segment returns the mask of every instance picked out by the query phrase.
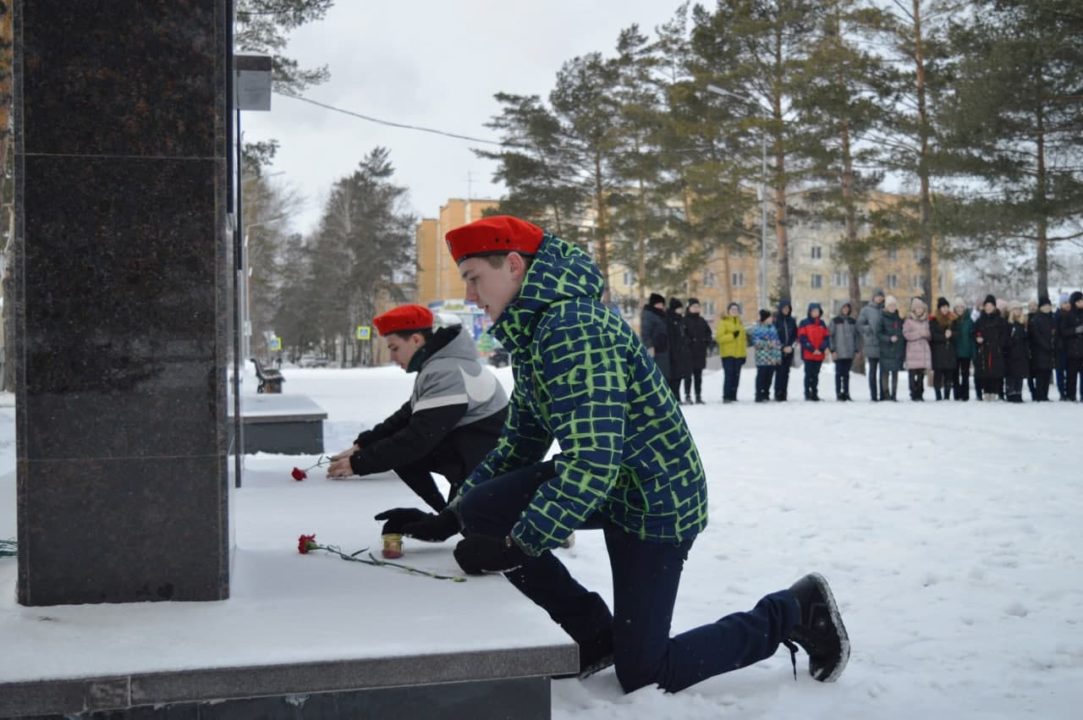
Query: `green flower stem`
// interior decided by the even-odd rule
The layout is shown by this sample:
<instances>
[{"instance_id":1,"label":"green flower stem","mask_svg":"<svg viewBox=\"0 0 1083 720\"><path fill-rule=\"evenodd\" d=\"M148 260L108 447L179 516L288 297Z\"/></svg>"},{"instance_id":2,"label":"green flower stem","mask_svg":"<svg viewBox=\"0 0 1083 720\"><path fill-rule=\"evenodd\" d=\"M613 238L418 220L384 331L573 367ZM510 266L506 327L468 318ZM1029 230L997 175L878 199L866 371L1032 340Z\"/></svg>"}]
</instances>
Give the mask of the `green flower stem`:
<instances>
[{"instance_id":1,"label":"green flower stem","mask_svg":"<svg viewBox=\"0 0 1083 720\"><path fill-rule=\"evenodd\" d=\"M387 566L403 570L409 573L421 575L435 579L457 582L465 582L467 578L460 576L448 576L430 572L425 570L400 563L377 559L370 551L367 558L358 557L361 553L366 552L369 548L364 548L351 554L345 554L338 546L311 544L308 551L323 550L336 555L344 560L361 563L378 567Z\"/></svg>"}]
</instances>

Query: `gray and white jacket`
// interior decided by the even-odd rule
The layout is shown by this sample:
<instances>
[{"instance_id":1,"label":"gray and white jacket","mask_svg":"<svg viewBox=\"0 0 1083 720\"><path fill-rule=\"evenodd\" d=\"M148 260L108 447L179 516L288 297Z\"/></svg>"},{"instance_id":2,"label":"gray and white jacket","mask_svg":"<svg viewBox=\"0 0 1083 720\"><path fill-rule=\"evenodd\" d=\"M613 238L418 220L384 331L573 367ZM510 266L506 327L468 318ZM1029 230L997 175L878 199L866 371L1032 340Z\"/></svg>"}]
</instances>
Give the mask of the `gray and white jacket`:
<instances>
[{"instance_id":1,"label":"gray and white jacket","mask_svg":"<svg viewBox=\"0 0 1083 720\"><path fill-rule=\"evenodd\" d=\"M505 421L508 397L494 374L480 362L473 339L460 325L437 330L431 340L416 353L406 371L418 373L410 400L391 416L370 430L360 433L354 442L362 449L349 458L355 475L363 475L390 470L407 465L433 465L426 459L439 448L441 465L451 465L434 470L443 473L454 488L464 479L495 445Z\"/></svg>"},{"instance_id":2,"label":"gray and white jacket","mask_svg":"<svg viewBox=\"0 0 1083 720\"><path fill-rule=\"evenodd\" d=\"M883 310L883 304L874 303L870 301L860 312L856 323L860 338L859 348L866 359L880 359L880 345L878 331Z\"/></svg>"}]
</instances>

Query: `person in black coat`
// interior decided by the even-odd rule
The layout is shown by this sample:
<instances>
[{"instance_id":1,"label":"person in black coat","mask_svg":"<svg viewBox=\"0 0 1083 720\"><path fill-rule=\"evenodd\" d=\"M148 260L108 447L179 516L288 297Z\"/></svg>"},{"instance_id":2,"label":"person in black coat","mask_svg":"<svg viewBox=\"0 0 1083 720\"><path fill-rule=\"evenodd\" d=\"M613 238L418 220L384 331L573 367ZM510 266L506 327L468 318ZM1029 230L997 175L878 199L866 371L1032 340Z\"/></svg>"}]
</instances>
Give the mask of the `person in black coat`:
<instances>
[{"instance_id":1,"label":"person in black coat","mask_svg":"<svg viewBox=\"0 0 1083 720\"><path fill-rule=\"evenodd\" d=\"M1066 399L1070 401L1076 401L1080 377L1083 372L1083 292L1076 291L1071 294L1069 301L1072 308L1066 313L1062 314L1058 327L1058 333L1066 354Z\"/></svg>"},{"instance_id":2,"label":"person in black coat","mask_svg":"<svg viewBox=\"0 0 1083 720\"><path fill-rule=\"evenodd\" d=\"M783 300L779 303L775 321L776 330L782 347L782 361L777 369L775 377L775 401L783 401L787 399L790 369L795 361L795 353L798 341L797 332L797 323L792 314L792 303L788 300Z\"/></svg>"},{"instance_id":3,"label":"person in black coat","mask_svg":"<svg viewBox=\"0 0 1083 720\"><path fill-rule=\"evenodd\" d=\"M692 403L691 392L694 386L695 404L703 404L702 395L702 374L705 367L709 347L712 341L712 331L708 323L701 315L701 306L699 300L693 297L688 299L685 318L685 329L690 359L690 374L685 377L684 384L684 397L686 403Z\"/></svg>"},{"instance_id":4,"label":"person in black coat","mask_svg":"<svg viewBox=\"0 0 1083 720\"><path fill-rule=\"evenodd\" d=\"M982 313L974 325L974 335L976 346L975 378L982 384L983 398L987 401L994 401L1003 395L1003 382L1006 374L1005 357L1009 336L1008 324L997 308L995 296L988 294L983 304Z\"/></svg>"},{"instance_id":5,"label":"person in black coat","mask_svg":"<svg viewBox=\"0 0 1083 720\"><path fill-rule=\"evenodd\" d=\"M1034 387L1033 400L1037 402L1049 401L1049 392L1054 363L1056 336L1056 326L1052 304L1048 296L1041 296L1039 300L1039 310L1031 316L1028 326L1029 364Z\"/></svg>"},{"instance_id":6,"label":"person in black coat","mask_svg":"<svg viewBox=\"0 0 1083 720\"><path fill-rule=\"evenodd\" d=\"M666 328L669 339L670 349L670 371L669 384L679 403L681 398L680 389L683 380L691 375L691 356L686 334L682 300L671 298L669 302L669 309L666 315Z\"/></svg>"},{"instance_id":7,"label":"person in black coat","mask_svg":"<svg viewBox=\"0 0 1083 720\"><path fill-rule=\"evenodd\" d=\"M653 357L663 376L668 382L671 374L669 355L669 340L667 330L665 306L665 298L657 293L652 293L647 304L642 308L640 324L640 335L647 352Z\"/></svg>"},{"instance_id":8,"label":"person in black coat","mask_svg":"<svg viewBox=\"0 0 1083 720\"><path fill-rule=\"evenodd\" d=\"M934 372L933 382L936 400L950 400L958 364L953 336L953 332L957 319L951 309L951 305L946 298L940 297L937 302L936 312L930 318L932 365Z\"/></svg>"},{"instance_id":9,"label":"person in black coat","mask_svg":"<svg viewBox=\"0 0 1083 720\"><path fill-rule=\"evenodd\" d=\"M1019 403L1023 402L1022 391L1024 380L1030 376L1029 363L1029 349L1028 334L1024 319L1024 309L1021 303L1016 302L1011 304L1008 324L1009 328L1009 337L1005 360L1006 370L1006 399L1010 402Z\"/></svg>"}]
</instances>

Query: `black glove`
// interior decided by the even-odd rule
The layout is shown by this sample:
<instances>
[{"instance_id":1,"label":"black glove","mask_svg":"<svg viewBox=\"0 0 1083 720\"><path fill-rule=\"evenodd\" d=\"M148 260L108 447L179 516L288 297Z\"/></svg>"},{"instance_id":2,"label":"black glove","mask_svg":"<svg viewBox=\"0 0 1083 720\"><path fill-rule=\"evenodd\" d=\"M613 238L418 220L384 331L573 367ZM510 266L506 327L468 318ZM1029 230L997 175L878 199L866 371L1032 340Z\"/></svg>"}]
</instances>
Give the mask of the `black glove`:
<instances>
[{"instance_id":1,"label":"black glove","mask_svg":"<svg viewBox=\"0 0 1083 720\"><path fill-rule=\"evenodd\" d=\"M466 574L476 575L488 572L505 572L519 567L527 559L527 555L508 537L501 539L487 536L471 535L460 541L454 551L454 557Z\"/></svg>"},{"instance_id":2,"label":"black glove","mask_svg":"<svg viewBox=\"0 0 1083 720\"><path fill-rule=\"evenodd\" d=\"M740 331L738 330L734 330L733 332L733 336L734 338L738 338L740 334Z\"/></svg>"},{"instance_id":3,"label":"black glove","mask_svg":"<svg viewBox=\"0 0 1083 720\"><path fill-rule=\"evenodd\" d=\"M421 540L431 542L441 542L449 538L460 530L459 522L454 512L450 510L444 510L438 514L424 513L425 517L416 521L404 523L401 534Z\"/></svg>"},{"instance_id":4,"label":"black glove","mask_svg":"<svg viewBox=\"0 0 1083 720\"><path fill-rule=\"evenodd\" d=\"M382 534L402 534L404 527L408 524L419 522L435 516L431 513L413 508L394 508L382 512L374 516L374 520L385 520L382 530Z\"/></svg>"}]
</instances>

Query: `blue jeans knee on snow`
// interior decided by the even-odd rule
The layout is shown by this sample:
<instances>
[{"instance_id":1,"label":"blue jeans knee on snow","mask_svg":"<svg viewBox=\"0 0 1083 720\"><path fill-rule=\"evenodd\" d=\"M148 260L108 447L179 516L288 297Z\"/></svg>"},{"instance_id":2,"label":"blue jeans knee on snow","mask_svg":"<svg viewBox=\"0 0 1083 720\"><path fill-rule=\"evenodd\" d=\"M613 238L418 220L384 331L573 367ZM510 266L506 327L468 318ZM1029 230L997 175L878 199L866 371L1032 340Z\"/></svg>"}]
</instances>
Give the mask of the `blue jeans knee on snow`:
<instances>
[{"instance_id":1,"label":"blue jeans knee on snow","mask_svg":"<svg viewBox=\"0 0 1083 720\"><path fill-rule=\"evenodd\" d=\"M750 612L731 613L717 621L670 638L672 613L684 563L694 539L661 544L640 540L597 513L578 529L602 529L612 570L614 603L612 616L601 597L581 586L552 552L546 551L504 575L523 593L541 607L583 648L611 639L617 678L626 693L653 683L672 693L710 677L742 667L771 656L798 620L797 601L787 589L763 597ZM518 469L473 487L461 500L460 510L465 534L479 534L502 538L507 536L540 485L557 479L552 461Z\"/></svg>"}]
</instances>

